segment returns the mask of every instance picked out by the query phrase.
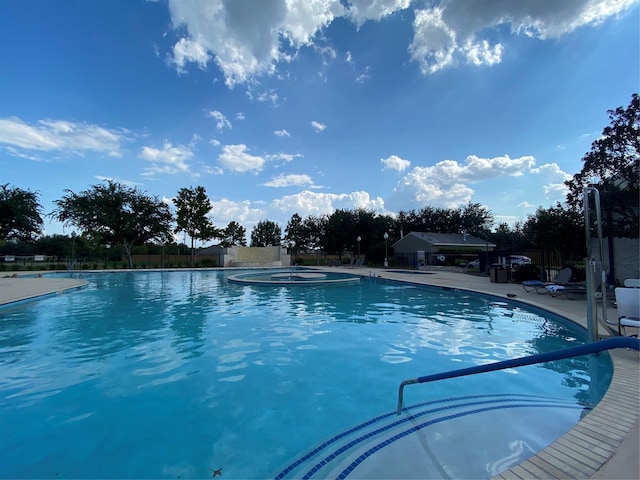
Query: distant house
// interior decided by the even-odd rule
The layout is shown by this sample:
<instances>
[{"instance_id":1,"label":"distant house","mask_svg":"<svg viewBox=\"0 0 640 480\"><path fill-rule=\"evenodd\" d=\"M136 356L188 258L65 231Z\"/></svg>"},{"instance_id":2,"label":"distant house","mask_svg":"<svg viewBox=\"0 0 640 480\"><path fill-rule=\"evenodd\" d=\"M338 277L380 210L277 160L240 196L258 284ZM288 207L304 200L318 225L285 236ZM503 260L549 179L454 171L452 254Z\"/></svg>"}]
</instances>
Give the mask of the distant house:
<instances>
[{"instance_id":1,"label":"distant house","mask_svg":"<svg viewBox=\"0 0 640 480\"><path fill-rule=\"evenodd\" d=\"M393 244L394 259L397 265L419 266L426 265L454 265L458 262L475 260L480 252L494 251L496 245L485 240L471 235L462 233L454 234L426 232L411 232Z\"/></svg>"}]
</instances>

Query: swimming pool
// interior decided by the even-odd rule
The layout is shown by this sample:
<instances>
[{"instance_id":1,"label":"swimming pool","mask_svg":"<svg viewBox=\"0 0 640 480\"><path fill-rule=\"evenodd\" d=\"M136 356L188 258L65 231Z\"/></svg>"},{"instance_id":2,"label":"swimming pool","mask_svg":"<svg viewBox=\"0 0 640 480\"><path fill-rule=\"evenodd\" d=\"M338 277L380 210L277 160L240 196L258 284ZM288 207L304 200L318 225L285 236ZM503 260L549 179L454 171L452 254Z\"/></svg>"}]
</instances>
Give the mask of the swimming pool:
<instances>
[{"instance_id":1,"label":"swimming pool","mask_svg":"<svg viewBox=\"0 0 640 480\"><path fill-rule=\"evenodd\" d=\"M587 341L585 332L577 326L509 302L483 296L363 277L357 284L303 288L287 286L247 286L226 282L233 271L176 271L85 275L90 285L79 291L0 309L0 468L3 477L116 478L210 478L219 468L224 478L409 478L485 478L517 464L567 431L599 400L611 378L609 355L569 360L412 387L404 396L409 412L395 416L398 385L403 379L562 348Z\"/></svg>"}]
</instances>

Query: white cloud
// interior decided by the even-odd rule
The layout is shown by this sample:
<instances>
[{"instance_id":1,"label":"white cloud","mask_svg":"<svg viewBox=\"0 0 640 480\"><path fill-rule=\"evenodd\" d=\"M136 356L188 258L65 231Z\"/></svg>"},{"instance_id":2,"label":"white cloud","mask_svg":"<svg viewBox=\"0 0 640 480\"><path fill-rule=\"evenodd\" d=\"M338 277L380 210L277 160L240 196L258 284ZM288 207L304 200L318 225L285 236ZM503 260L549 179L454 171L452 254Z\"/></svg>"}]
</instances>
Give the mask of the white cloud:
<instances>
[{"instance_id":1,"label":"white cloud","mask_svg":"<svg viewBox=\"0 0 640 480\"><path fill-rule=\"evenodd\" d=\"M202 168L203 173L207 174L208 175L222 175L224 174L224 170L220 167L214 166L204 165Z\"/></svg>"},{"instance_id":2,"label":"white cloud","mask_svg":"<svg viewBox=\"0 0 640 480\"><path fill-rule=\"evenodd\" d=\"M274 74L279 63L292 61L300 48L306 46L313 47L325 63L336 58L335 50L322 39L322 31L337 18L347 19L359 27L369 20L379 21L399 11L411 8L411 0L281 0L251 2L226 0L196 1L168 0L173 28L182 35L174 45L169 62L182 74L191 62L204 70L212 60L221 71L228 87L251 82L255 77ZM426 75L457 63L491 66L500 63L509 35L524 35L542 40L559 37L585 25L595 25L630 8L638 0L606 0L560 1L522 0L507 2L500 0L444 0L437 2L427 2L428 8L414 8L414 36L408 48L412 58ZM250 98L275 101L274 94L259 96L250 94ZM351 62L351 54L347 52L344 60ZM500 42L495 39L496 34L500 36Z\"/></svg>"},{"instance_id":3,"label":"white cloud","mask_svg":"<svg viewBox=\"0 0 640 480\"><path fill-rule=\"evenodd\" d=\"M353 60L352 53L349 51L348 50L345 54L345 62L349 64L353 64Z\"/></svg>"},{"instance_id":4,"label":"white cloud","mask_svg":"<svg viewBox=\"0 0 640 480\"><path fill-rule=\"evenodd\" d=\"M505 2L501 0L447 0L429 8L416 10L414 18L414 37L409 47L412 60L418 62L423 73L429 74L457 63L466 63L491 66L501 62L504 49L503 43L490 40L500 28L508 26L512 35L522 35L543 40L559 37L587 25L595 25L630 8L638 0L614 0L557 1L521 0L514 2ZM507 34L502 34L501 38L507 40Z\"/></svg>"},{"instance_id":5,"label":"white cloud","mask_svg":"<svg viewBox=\"0 0 640 480\"><path fill-rule=\"evenodd\" d=\"M39 120L36 125L31 125L16 117L0 118L0 145L4 145L8 152L20 156L28 156L22 150L53 152L82 155L86 151L103 152L108 155L119 157L122 142L133 140L130 131L123 129L109 129L91 124L49 119Z\"/></svg>"},{"instance_id":6,"label":"white cloud","mask_svg":"<svg viewBox=\"0 0 640 480\"><path fill-rule=\"evenodd\" d=\"M140 153L139 157L152 163L152 166L145 169L142 175L147 177L159 174L174 174L184 172L189 172L189 166L187 162L193 157L193 153L189 148L182 145L174 146L170 142L165 142L162 149L153 148L145 145Z\"/></svg>"},{"instance_id":7,"label":"white cloud","mask_svg":"<svg viewBox=\"0 0 640 480\"><path fill-rule=\"evenodd\" d=\"M390 208L397 210L411 208L406 205L422 205L427 204L449 208L454 208L471 200L474 190L466 184L507 176L520 177L535 164L535 159L531 156L525 156L513 159L506 155L501 157L485 158L469 155L464 165L452 160L444 160L432 166L426 167L415 166L396 186L389 201Z\"/></svg>"},{"instance_id":8,"label":"white cloud","mask_svg":"<svg viewBox=\"0 0 640 480\"><path fill-rule=\"evenodd\" d=\"M232 129L231 123L227 119L225 115L218 111L214 110L207 113L207 116L213 118L217 121L216 125L217 131L221 131L225 128Z\"/></svg>"},{"instance_id":9,"label":"white cloud","mask_svg":"<svg viewBox=\"0 0 640 480\"><path fill-rule=\"evenodd\" d=\"M548 163L536 168L531 168L530 172L534 174L538 174L543 175L547 178L551 180L560 180L564 181L569 180L573 177L568 173L563 171L560 166L556 163Z\"/></svg>"},{"instance_id":10,"label":"white cloud","mask_svg":"<svg viewBox=\"0 0 640 480\"><path fill-rule=\"evenodd\" d=\"M314 120L314 121L311 122L311 126L316 130L316 134L317 133L324 131L327 127L326 125L321 123Z\"/></svg>"},{"instance_id":11,"label":"white cloud","mask_svg":"<svg viewBox=\"0 0 640 480\"><path fill-rule=\"evenodd\" d=\"M212 139L210 139L209 142L212 146L216 147L220 146L221 142L218 140L214 138Z\"/></svg>"},{"instance_id":12,"label":"white cloud","mask_svg":"<svg viewBox=\"0 0 640 480\"><path fill-rule=\"evenodd\" d=\"M250 155L247 151L246 145L241 144L237 145L227 145L223 147L218 159L218 160L226 169L237 172L258 171L262 170L265 160L263 157Z\"/></svg>"},{"instance_id":13,"label":"white cloud","mask_svg":"<svg viewBox=\"0 0 640 480\"><path fill-rule=\"evenodd\" d=\"M216 0L205 2L170 0L169 7L173 28L184 33L173 47L171 62L180 73L184 72L190 62L204 69L212 59L225 77L225 83L230 87L247 82L257 76L274 74L277 63L291 61L297 50L304 46L316 47L322 57L332 47L316 44L321 32L337 18L347 18L360 26L368 20L378 21L395 12L409 7L411 0L350 0L347 9L341 0L279 0L251 2L249 10L247 2Z\"/></svg>"},{"instance_id":14,"label":"white cloud","mask_svg":"<svg viewBox=\"0 0 640 480\"><path fill-rule=\"evenodd\" d=\"M371 79L370 75L366 74L362 74L357 77L356 78L356 82L361 84L368 80L370 77Z\"/></svg>"},{"instance_id":15,"label":"white cloud","mask_svg":"<svg viewBox=\"0 0 640 480\"><path fill-rule=\"evenodd\" d=\"M250 235L251 228L261 219L265 219L266 214L264 209L253 206L250 201L233 201L226 198L218 200L213 200L210 202L211 208L210 213L213 217L214 223L219 226L226 226L230 221L235 221L243 225Z\"/></svg>"},{"instance_id":16,"label":"white cloud","mask_svg":"<svg viewBox=\"0 0 640 480\"><path fill-rule=\"evenodd\" d=\"M303 217L310 215L316 215L331 214L337 209L353 209L360 208L380 212L384 212L384 201L379 197L372 199L367 192L361 191L344 194L322 193L305 190L297 194L285 196L272 202L271 207L277 212L281 214L291 214L291 212L296 212Z\"/></svg>"},{"instance_id":17,"label":"white cloud","mask_svg":"<svg viewBox=\"0 0 640 480\"><path fill-rule=\"evenodd\" d=\"M291 136L289 132L285 129L281 129L283 130L276 130L272 133L275 133L273 134L279 137L289 137Z\"/></svg>"},{"instance_id":18,"label":"white cloud","mask_svg":"<svg viewBox=\"0 0 640 480\"><path fill-rule=\"evenodd\" d=\"M211 58L207 50L201 43L186 38L182 38L174 45L173 52L173 56L170 60L176 67L177 70L180 74L186 72L185 66L189 63L196 63L201 69L205 69L208 62Z\"/></svg>"},{"instance_id":19,"label":"white cloud","mask_svg":"<svg viewBox=\"0 0 640 480\"><path fill-rule=\"evenodd\" d=\"M278 102L278 95L274 89L268 89L261 92L255 92L250 85L247 89L246 94L250 100L254 100L260 102L269 102L273 104L271 105L277 106Z\"/></svg>"},{"instance_id":20,"label":"white cloud","mask_svg":"<svg viewBox=\"0 0 640 480\"><path fill-rule=\"evenodd\" d=\"M409 8L411 0L351 0L348 15L359 27L368 20L373 20L377 21L400 10Z\"/></svg>"},{"instance_id":21,"label":"white cloud","mask_svg":"<svg viewBox=\"0 0 640 480\"><path fill-rule=\"evenodd\" d=\"M569 190L564 183L557 183L553 184L548 184L543 186L543 191L547 199L551 200L553 203L559 199L563 199L567 197L566 196Z\"/></svg>"},{"instance_id":22,"label":"white cloud","mask_svg":"<svg viewBox=\"0 0 640 480\"><path fill-rule=\"evenodd\" d=\"M405 170L410 166L411 162L408 160L403 159L395 155L392 155L387 158L379 160L384 164L384 169L395 170L401 172Z\"/></svg>"},{"instance_id":23,"label":"white cloud","mask_svg":"<svg viewBox=\"0 0 640 480\"><path fill-rule=\"evenodd\" d=\"M457 48L455 32L447 25L442 18L443 9L438 8L434 8L431 10L424 10L416 11L413 24L414 32L414 37L409 47L411 59L418 62L423 73L428 74L433 73L443 68L452 64L454 60L454 54Z\"/></svg>"},{"instance_id":24,"label":"white cloud","mask_svg":"<svg viewBox=\"0 0 640 480\"><path fill-rule=\"evenodd\" d=\"M244 120L245 118L245 114L242 112L238 112L235 116L236 120Z\"/></svg>"},{"instance_id":25,"label":"white cloud","mask_svg":"<svg viewBox=\"0 0 640 480\"><path fill-rule=\"evenodd\" d=\"M526 209L534 209L538 206L527 201L523 201L518 204L518 208L519 207Z\"/></svg>"},{"instance_id":26,"label":"white cloud","mask_svg":"<svg viewBox=\"0 0 640 480\"><path fill-rule=\"evenodd\" d=\"M199 135L195 133L194 133L190 142L189 145L190 148L195 148L197 143L203 138Z\"/></svg>"},{"instance_id":27,"label":"white cloud","mask_svg":"<svg viewBox=\"0 0 640 480\"><path fill-rule=\"evenodd\" d=\"M484 65L491 66L500 63L502 58L503 46L498 44L491 46L487 40L483 40L478 42L468 42L462 49L469 63L478 66Z\"/></svg>"},{"instance_id":28,"label":"white cloud","mask_svg":"<svg viewBox=\"0 0 640 480\"><path fill-rule=\"evenodd\" d=\"M379 213L388 213L381 198L371 198L367 192L361 191L342 194L321 193L308 190L304 190L296 194L284 196L269 203L245 201L233 201L225 198L211 201L211 211L215 225L224 226L234 220L244 226L249 237L254 226L261 220L268 219L277 223L284 230L293 213L298 213L302 218L312 215L332 214L336 209L345 209L349 210L359 208L375 211Z\"/></svg>"},{"instance_id":29,"label":"white cloud","mask_svg":"<svg viewBox=\"0 0 640 480\"><path fill-rule=\"evenodd\" d=\"M295 154L277 153L279 154L274 154L266 155L265 159L272 161L282 160L283 161L287 163L292 162L295 158L299 158L303 156L300 154Z\"/></svg>"},{"instance_id":30,"label":"white cloud","mask_svg":"<svg viewBox=\"0 0 640 480\"><path fill-rule=\"evenodd\" d=\"M178 0L169 0L171 18L174 28L185 27L186 35L177 42L173 53L174 63L179 71L183 70L188 62L194 62L201 66L205 65L211 57L224 74L226 84L231 87L238 83L243 83L254 76L273 73L277 62L290 60L283 47L289 45L295 48L310 44L314 35L336 17L343 14L344 10L339 0L317 1L297 0L252 2L249 8L246 2L215 0L208 2L186 2Z\"/></svg>"},{"instance_id":31,"label":"white cloud","mask_svg":"<svg viewBox=\"0 0 640 480\"><path fill-rule=\"evenodd\" d=\"M274 187L281 188L279 187L302 186L310 186L314 184L310 176L305 174L282 174L263 184L265 186L270 187Z\"/></svg>"},{"instance_id":32,"label":"white cloud","mask_svg":"<svg viewBox=\"0 0 640 480\"><path fill-rule=\"evenodd\" d=\"M35 155L31 155L27 154L16 148L11 146L9 146L5 147L5 149L10 155L16 157L23 158L34 161L41 161L42 159Z\"/></svg>"},{"instance_id":33,"label":"white cloud","mask_svg":"<svg viewBox=\"0 0 640 480\"><path fill-rule=\"evenodd\" d=\"M136 187L144 185L142 183L128 180L115 177L95 175L96 176L93 177L102 182L105 181L113 181L129 187Z\"/></svg>"}]
</instances>

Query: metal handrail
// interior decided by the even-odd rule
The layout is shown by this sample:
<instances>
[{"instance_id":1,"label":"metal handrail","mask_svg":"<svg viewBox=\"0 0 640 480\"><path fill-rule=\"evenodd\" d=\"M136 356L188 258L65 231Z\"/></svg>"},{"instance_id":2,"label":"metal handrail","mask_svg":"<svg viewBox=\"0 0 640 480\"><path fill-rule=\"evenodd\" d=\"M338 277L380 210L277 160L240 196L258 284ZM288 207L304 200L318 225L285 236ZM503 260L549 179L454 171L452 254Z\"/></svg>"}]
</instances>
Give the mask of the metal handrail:
<instances>
[{"instance_id":1,"label":"metal handrail","mask_svg":"<svg viewBox=\"0 0 640 480\"><path fill-rule=\"evenodd\" d=\"M640 339L629 337L615 337L565 349L533 355L525 357L521 357L499 362L429 375L403 381L399 387L397 415L401 414L403 401L404 387L411 384L423 383L493 371L522 366L553 361L595 353L618 348L628 348L640 351Z\"/></svg>"}]
</instances>

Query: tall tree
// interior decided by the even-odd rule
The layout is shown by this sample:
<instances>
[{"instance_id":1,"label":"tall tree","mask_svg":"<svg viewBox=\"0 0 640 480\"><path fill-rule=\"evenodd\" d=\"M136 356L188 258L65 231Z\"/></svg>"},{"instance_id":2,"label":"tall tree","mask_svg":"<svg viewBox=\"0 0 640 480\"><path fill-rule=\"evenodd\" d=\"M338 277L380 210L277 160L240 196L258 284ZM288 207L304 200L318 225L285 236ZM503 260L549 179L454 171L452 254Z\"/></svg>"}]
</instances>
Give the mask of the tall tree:
<instances>
[{"instance_id":1,"label":"tall tree","mask_svg":"<svg viewBox=\"0 0 640 480\"><path fill-rule=\"evenodd\" d=\"M583 169L570 180L565 182L568 188L567 203L578 211L583 211L583 189L588 186L596 187L600 196L603 234L608 238L609 282L613 283L615 278L614 265L613 237L638 238L640 234L639 205L640 189L640 95L633 94L629 105L626 109L621 107L608 111L610 125L605 127L600 138L593 142L590 150L583 158Z\"/></svg>"},{"instance_id":2,"label":"tall tree","mask_svg":"<svg viewBox=\"0 0 640 480\"><path fill-rule=\"evenodd\" d=\"M325 243L326 231L326 226L328 218L327 216L315 216L311 215L306 217L303 222L303 227L307 241L306 249L317 251L321 249Z\"/></svg>"},{"instance_id":3,"label":"tall tree","mask_svg":"<svg viewBox=\"0 0 640 480\"><path fill-rule=\"evenodd\" d=\"M205 188L201 186L196 187L186 188L180 188L177 196L173 201L177 209L177 224L176 233L182 231L189 235L191 242L191 253L193 262L195 254L195 240L207 241L220 235L212 222L207 215L211 209L209 197L207 196Z\"/></svg>"},{"instance_id":4,"label":"tall tree","mask_svg":"<svg viewBox=\"0 0 640 480\"><path fill-rule=\"evenodd\" d=\"M262 221L259 221L257 225L252 229L251 236L251 246L256 247L275 246L280 245L281 229L277 223L269 220Z\"/></svg>"},{"instance_id":5,"label":"tall tree","mask_svg":"<svg viewBox=\"0 0 640 480\"><path fill-rule=\"evenodd\" d=\"M547 209L539 208L535 215L529 216L522 227L523 235L537 248L542 248L554 251L562 255L568 260L575 260L584 258L585 253L584 228L584 222L580 213L572 209L565 209L559 203Z\"/></svg>"},{"instance_id":6,"label":"tall tree","mask_svg":"<svg viewBox=\"0 0 640 480\"><path fill-rule=\"evenodd\" d=\"M131 188L110 180L102 184L93 186L89 189L77 194L69 190L65 190L66 194L60 199L55 201L56 209L51 213L52 217L66 225L73 225L91 235L105 245L121 245L127 255L129 267L133 268L132 251L136 246L152 240L166 242L172 238L172 216L169 206L154 196L149 196L135 188Z\"/></svg>"},{"instance_id":7,"label":"tall tree","mask_svg":"<svg viewBox=\"0 0 640 480\"><path fill-rule=\"evenodd\" d=\"M356 221L353 211L338 209L333 212L328 218L326 225L326 230L324 240L324 247L326 252L336 252L341 263L344 251L348 249L354 251L357 241Z\"/></svg>"},{"instance_id":8,"label":"tall tree","mask_svg":"<svg viewBox=\"0 0 640 480\"><path fill-rule=\"evenodd\" d=\"M15 187L9 187L9 184L0 185L0 240L17 239L27 241L34 240L42 231L43 221L41 215L42 207L39 202L39 193L33 192Z\"/></svg>"},{"instance_id":9,"label":"tall tree","mask_svg":"<svg viewBox=\"0 0 640 480\"><path fill-rule=\"evenodd\" d=\"M487 207L477 203L468 202L468 204L461 208L461 221L460 230L465 230L469 233L476 236L482 237L487 229L486 227L490 227L493 223L493 216L491 212Z\"/></svg>"},{"instance_id":10,"label":"tall tree","mask_svg":"<svg viewBox=\"0 0 640 480\"><path fill-rule=\"evenodd\" d=\"M294 213L285 228L285 233L284 237L285 243L287 242L292 245L292 250L295 256L295 251L307 250L310 242L304 224L302 217L297 213Z\"/></svg>"},{"instance_id":11,"label":"tall tree","mask_svg":"<svg viewBox=\"0 0 640 480\"><path fill-rule=\"evenodd\" d=\"M236 245L242 246L246 246L246 229L241 225L235 221L231 221L221 232L221 240L220 245L224 247L228 247Z\"/></svg>"},{"instance_id":12,"label":"tall tree","mask_svg":"<svg viewBox=\"0 0 640 480\"><path fill-rule=\"evenodd\" d=\"M581 211L583 207L582 202L583 189L588 186L594 186L599 190L602 208L603 230L607 236L638 238L640 231L638 205L640 178L640 96L634 93L627 109L620 107L608 111L610 125L605 127L600 138L593 142L590 150L583 158L583 167L572 179L565 182L569 190L567 201L569 205Z\"/></svg>"}]
</instances>

